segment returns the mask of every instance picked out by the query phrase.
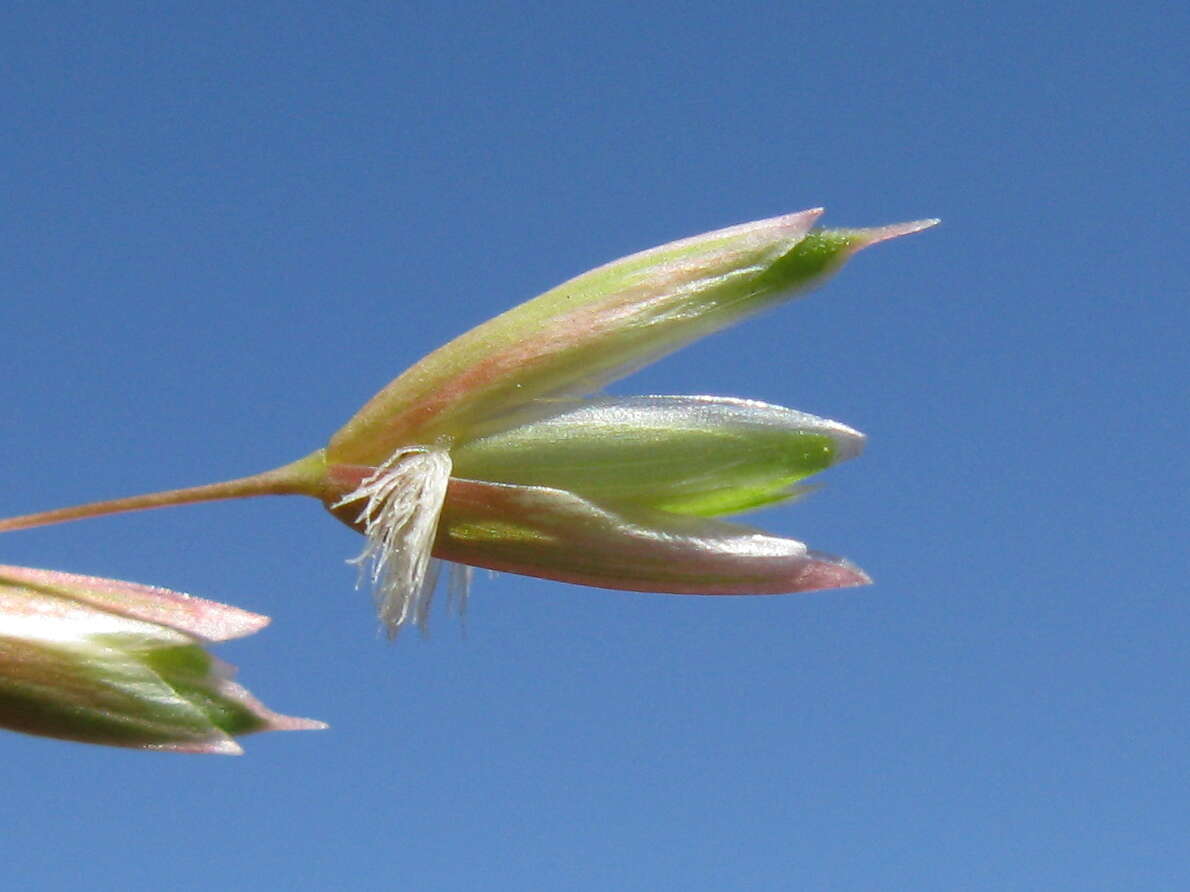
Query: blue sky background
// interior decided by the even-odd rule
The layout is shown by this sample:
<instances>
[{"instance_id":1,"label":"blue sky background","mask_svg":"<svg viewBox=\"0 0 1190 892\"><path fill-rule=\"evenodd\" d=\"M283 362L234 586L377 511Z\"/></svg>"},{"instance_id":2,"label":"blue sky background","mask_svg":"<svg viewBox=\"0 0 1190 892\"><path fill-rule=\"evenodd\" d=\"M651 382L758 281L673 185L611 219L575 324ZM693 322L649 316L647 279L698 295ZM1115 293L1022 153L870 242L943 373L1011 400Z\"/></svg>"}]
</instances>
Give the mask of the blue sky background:
<instances>
[{"instance_id":1,"label":"blue sky background","mask_svg":"<svg viewBox=\"0 0 1190 892\"><path fill-rule=\"evenodd\" d=\"M429 639L386 644L345 560L360 542L310 500L265 499L127 516L4 535L2 561L153 582L273 615L269 630L219 650L271 707L331 722L329 732L249 737L242 759L173 757L2 735L0 846L9 883L37 889L101 889L1181 889L1190 885L1187 683L1187 213L1185 4L1123 4L483 3L11 3L0 16L0 350L6 514L235 476L283 463L315 448L389 378L452 335L593 265L676 237L820 204L830 225L865 225L939 215L941 228L867 251L823 291L677 354L612 388L617 393L706 393L753 397L837 418L869 434L867 455L824 476L825 491L760 517L760 526L852 558L878 580L872 588L790 597L702 599L609 592L510 576L478 579L465 629L439 610Z\"/></svg>"}]
</instances>

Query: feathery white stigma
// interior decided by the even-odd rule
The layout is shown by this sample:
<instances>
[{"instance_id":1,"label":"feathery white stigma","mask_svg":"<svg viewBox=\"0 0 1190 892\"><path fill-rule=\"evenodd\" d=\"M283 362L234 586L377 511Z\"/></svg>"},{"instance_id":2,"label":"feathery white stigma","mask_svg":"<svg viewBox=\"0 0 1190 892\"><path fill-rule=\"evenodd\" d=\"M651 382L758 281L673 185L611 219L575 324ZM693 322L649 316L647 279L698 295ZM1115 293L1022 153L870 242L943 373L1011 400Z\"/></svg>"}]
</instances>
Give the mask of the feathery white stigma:
<instances>
[{"instance_id":1,"label":"feathery white stigma","mask_svg":"<svg viewBox=\"0 0 1190 892\"><path fill-rule=\"evenodd\" d=\"M445 451L422 447L399 450L334 507L365 501L356 521L363 524L367 542L361 554L349 562L360 566L361 578L367 571L373 585L379 616L391 638L404 626L414 622L424 628L438 573L438 562L432 559L431 553L451 471L451 460Z\"/></svg>"}]
</instances>

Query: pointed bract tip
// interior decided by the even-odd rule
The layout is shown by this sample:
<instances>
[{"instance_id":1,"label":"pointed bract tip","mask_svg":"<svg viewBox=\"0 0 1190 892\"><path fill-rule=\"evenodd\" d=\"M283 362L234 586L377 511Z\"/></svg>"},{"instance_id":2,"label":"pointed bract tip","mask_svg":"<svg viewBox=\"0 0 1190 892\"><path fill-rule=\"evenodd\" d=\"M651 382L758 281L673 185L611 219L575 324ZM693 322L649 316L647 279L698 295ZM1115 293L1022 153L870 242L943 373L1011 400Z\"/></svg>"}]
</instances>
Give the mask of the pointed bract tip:
<instances>
[{"instance_id":1,"label":"pointed bract tip","mask_svg":"<svg viewBox=\"0 0 1190 892\"><path fill-rule=\"evenodd\" d=\"M783 228L795 229L804 232L824 214L826 208L816 207L754 221L750 221L692 237L684 241L702 240L708 237L728 235L755 230L777 230Z\"/></svg>"},{"instance_id":2,"label":"pointed bract tip","mask_svg":"<svg viewBox=\"0 0 1190 892\"><path fill-rule=\"evenodd\" d=\"M871 584L872 580L868 574L845 559L811 550L807 555L810 559L798 576L803 591L853 587Z\"/></svg>"},{"instance_id":3,"label":"pointed bract tip","mask_svg":"<svg viewBox=\"0 0 1190 892\"><path fill-rule=\"evenodd\" d=\"M830 435L835 445L835 452L833 463L838 463L855 458L862 454L866 444L867 437L861 432L849 426L836 421L828 421L824 426L824 431Z\"/></svg>"},{"instance_id":4,"label":"pointed bract tip","mask_svg":"<svg viewBox=\"0 0 1190 892\"><path fill-rule=\"evenodd\" d=\"M767 221L761 221L760 225L769 224L775 230L789 230L789 234L798 239L802 238L809 229L825 212L825 208L817 207L786 214L771 218ZM757 226L757 224L741 224L740 229Z\"/></svg>"},{"instance_id":5,"label":"pointed bract tip","mask_svg":"<svg viewBox=\"0 0 1190 892\"><path fill-rule=\"evenodd\" d=\"M858 247L867 247L878 243L925 230L942 222L939 218L931 218L919 220L892 224L860 230L862 241Z\"/></svg>"},{"instance_id":6,"label":"pointed bract tip","mask_svg":"<svg viewBox=\"0 0 1190 892\"><path fill-rule=\"evenodd\" d=\"M220 687L220 693L229 701L234 702L251 714L258 725L253 732L282 731L324 730L330 726L326 722L300 717L289 716L271 710L242 686L229 680L224 680ZM224 673L234 674L234 668L222 663Z\"/></svg>"},{"instance_id":7,"label":"pointed bract tip","mask_svg":"<svg viewBox=\"0 0 1190 892\"><path fill-rule=\"evenodd\" d=\"M330 727L328 723L311 719L285 716L274 714L268 724L268 730L285 731L314 730L325 730Z\"/></svg>"},{"instance_id":8,"label":"pointed bract tip","mask_svg":"<svg viewBox=\"0 0 1190 892\"><path fill-rule=\"evenodd\" d=\"M815 221L825 213L825 207L819 206L783 215L777 219L804 221L804 220Z\"/></svg>"},{"instance_id":9,"label":"pointed bract tip","mask_svg":"<svg viewBox=\"0 0 1190 892\"><path fill-rule=\"evenodd\" d=\"M740 224L736 227L725 229L724 232L729 232L734 228L744 228L764 226L771 226L775 227L783 225L802 227L814 222L825 213L825 207L815 207L799 211L783 214L763 220ZM703 236L695 236L700 239Z\"/></svg>"},{"instance_id":10,"label":"pointed bract tip","mask_svg":"<svg viewBox=\"0 0 1190 892\"><path fill-rule=\"evenodd\" d=\"M824 208L818 207L742 223L672 242L623 259L633 259L682 247L706 246L715 241L732 240L736 247L743 247L750 243L756 246L765 245L769 246L786 242L786 247L792 247L806 236L824 212ZM615 261L610 266L622 261Z\"/></svg>"},{"instance_id":11,"label":"pointed bract tip","mask_svg":"<svg viewBox=\"0 0 1190 892\"><path fill-rule=\"evenodd\" d=\"M144 750L177 753L207 755L224 755L237 756L245 754L243 749L232 737L222 737L200 742L193 742L162 744L146 745L139 748Z\"/></svg>"}]
</instances>

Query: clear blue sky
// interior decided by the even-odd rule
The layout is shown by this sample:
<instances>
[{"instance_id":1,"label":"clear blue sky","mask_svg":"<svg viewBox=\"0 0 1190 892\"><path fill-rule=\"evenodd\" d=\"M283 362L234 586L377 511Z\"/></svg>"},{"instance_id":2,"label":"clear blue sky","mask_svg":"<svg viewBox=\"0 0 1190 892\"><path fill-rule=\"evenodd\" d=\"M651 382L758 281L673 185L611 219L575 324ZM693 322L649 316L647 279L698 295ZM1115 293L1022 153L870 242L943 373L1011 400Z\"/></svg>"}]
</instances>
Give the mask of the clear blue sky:
<instances>
[{"instance_id":1,"label":"clear blue sky","mask_svg":"<svg viewBox=\"0 0 1190 892\"><path fill-rule=\"evenodd\" d=\"M129 578L222 599L275 617L269 630L219 651L270 706L332 723L329 732L250 737L242 759L173 757L2 735L0 854L14 889L97 889L1180 889L1190 886L1187 684L1187 326L1186 5L1145 1L1123 4L386 3L12 4L0 16L0 377L5 409L3 514L225 478L273 466L316 448L373 392L418 357L460 331L586 268L640 248L732 223L823 204L830 224L857 226L939 215L941 228L868 251L823 291L691 348L615 386L616 393L705 393L753 397L840 419L869 434L867 455L824 476L824 491L759 518L760 526L854 559L878 580L872 588L782 598L698 599L607 592L509 576L479 577L464 631L440 610L429 638L386 643L346 560L361 543L311 501L278 499L177 509L4 535L2 562Z\"/></svg>"}]
</instances>

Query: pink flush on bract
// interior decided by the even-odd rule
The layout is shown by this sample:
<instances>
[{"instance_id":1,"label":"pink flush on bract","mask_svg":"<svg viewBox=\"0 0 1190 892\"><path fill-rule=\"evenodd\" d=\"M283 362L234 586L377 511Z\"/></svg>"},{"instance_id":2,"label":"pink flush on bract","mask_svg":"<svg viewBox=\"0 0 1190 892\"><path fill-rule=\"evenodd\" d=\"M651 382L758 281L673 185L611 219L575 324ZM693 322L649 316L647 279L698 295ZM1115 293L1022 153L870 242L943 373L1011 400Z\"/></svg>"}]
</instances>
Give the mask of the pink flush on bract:
<instances>
[{"instance_id":1,"label":"pink flush on bract","mask_svg":"<svg viewBox=\"0 0 1190 892\"><path fill-rule=\"evenodd\" d=\"M456 587L464 591L470 566L609 588L687 594L772 594L859 585L870 579L846 560L813 551L801 543L719 519L798 495L802 479L861 452L863 435L840 423L757 401L705 396L601 397L602 387L678 348L819 285L863 247L930 227L934 219L867 229L816 229L817 209L731 227L668 244L600 266L486 322L426 356L382 389L318 450L293 464L237 480L0 521L0 531L159 505L267 494L299 494L317 497L339 518L367 535L367 545L357 560L373 577L381 619L391 631L425 619L440 560L454 562Z\"/></svg>"},{"instance_id":2,"label":"pink flush on bract","mask_svg":"<svg viewBox=\"0 0 1190 892\"><path fill-rule=\"evenodd\" d=\"M268 618L223 604L133 583L23 567L0 566L0 727L31 734L97 744L182 752L237 754L242 751L234 737L262 731L324 728L324 723L274 714L232 680L234 669L205 652L207 644L251 634L269 622Z\"/></svg>"}]
</instances>

